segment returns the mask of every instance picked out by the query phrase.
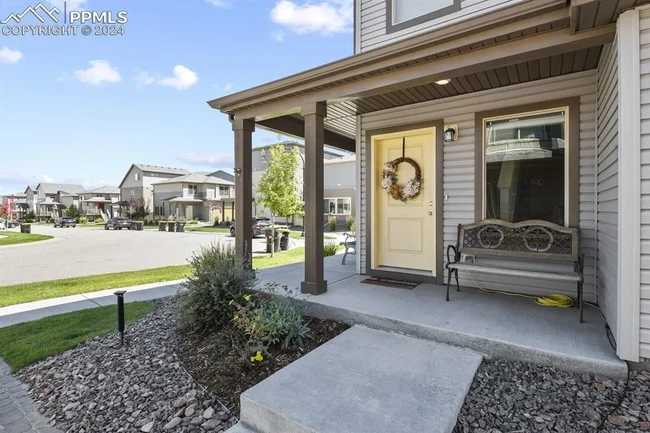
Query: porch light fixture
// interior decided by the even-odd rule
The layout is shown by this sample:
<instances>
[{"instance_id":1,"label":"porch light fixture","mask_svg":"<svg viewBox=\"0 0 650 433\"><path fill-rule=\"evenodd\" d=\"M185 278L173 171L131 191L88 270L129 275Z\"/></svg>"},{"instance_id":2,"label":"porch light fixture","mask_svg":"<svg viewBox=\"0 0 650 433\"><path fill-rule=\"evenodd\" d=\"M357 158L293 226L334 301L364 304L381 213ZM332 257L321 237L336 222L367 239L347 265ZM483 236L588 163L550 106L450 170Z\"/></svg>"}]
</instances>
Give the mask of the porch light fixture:
<instances>
[{"instance_id":1,"label":"porch light fixture","mask_svg":"<svg viewBox=\"0 0 650 433\"><path fill-rule=\"evenodd\" d=\"M242 175L241 174L241 169L237 168L234 168L234 173L238 176Z\"/></svg>"},{"instance_id":2,"label":"porch light fixture","mask_svg":"<svg viewBox=\"0 0 650 433\"><path fill-rule=\"evenodd\" d=\"M444 128L443 137L445 142L451 142L455 141L458 137L458 125L445 125Z\"/></svg>"},{"instance_id":3,"label":"porch light fixture","mask_svg":"<svg viewBox=\"0 0 650 433\"><path fill-rule=\"evenodd\" d=\"M450 83L452 81L449 79L442 79L434 82L437 84L440 85L446 85Z\"/></svg>"}]
</instances>

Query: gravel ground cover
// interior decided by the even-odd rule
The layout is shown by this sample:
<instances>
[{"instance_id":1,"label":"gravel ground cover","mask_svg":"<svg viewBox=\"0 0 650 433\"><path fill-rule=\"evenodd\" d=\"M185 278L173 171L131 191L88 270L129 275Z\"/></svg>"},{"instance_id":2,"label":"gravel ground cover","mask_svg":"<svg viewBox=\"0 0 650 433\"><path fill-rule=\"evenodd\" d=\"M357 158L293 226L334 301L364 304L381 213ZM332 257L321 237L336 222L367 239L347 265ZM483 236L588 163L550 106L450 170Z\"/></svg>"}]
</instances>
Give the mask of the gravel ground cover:
<instances>
[{"instance_id":1,"label":"gravel ground cover","mask_svg":"<svg viewBox=\"0 0 650 433\"><path fill-rule=\"evenodd\" d=\"M524 363L498 360L485 360L479 369L459 415L454 433L543 432L639 432L650 431L650 372L631 371L627 388L624 380L614 381L604 377L564 372L551 368ZM625 398L620 401L625 391Z\"/></svg>"},{"instance_id":2,"label":"gravel ground cover","mask_svg":"<svg viewBox=\"0 0 650 433\"><path fill-rule=\"evenodd\" d=\"M237 421L211 394L196 383L183 367L177 354L178 339L175 327L176 305L172 299L156 300L154 312L126 328L128 346L119 349L119 336L116 332L93 339L73 349L23 369L17 374L18 378L29 386L31 395L40 411L48 420L50 425L60 430L80 433L95 432L222 432Z\"/></svg>"}]
</instances>

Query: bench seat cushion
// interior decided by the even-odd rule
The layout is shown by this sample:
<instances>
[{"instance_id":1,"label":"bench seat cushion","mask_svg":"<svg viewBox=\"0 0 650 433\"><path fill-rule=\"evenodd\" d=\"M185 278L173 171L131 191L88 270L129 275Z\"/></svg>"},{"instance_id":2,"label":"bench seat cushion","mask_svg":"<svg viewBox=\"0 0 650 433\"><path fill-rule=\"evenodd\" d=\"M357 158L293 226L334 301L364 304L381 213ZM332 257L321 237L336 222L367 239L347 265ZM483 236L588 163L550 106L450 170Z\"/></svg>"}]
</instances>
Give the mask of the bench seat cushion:
<instances>
[{"instance_id":1,"label":"bench seat cushion","mask_svg":"<svg viewBox=\"0 0 650 433\"><path fill-rule=\"evenodd\" d=\"M561 273L545 271L543 272L518 269L504 268L486 266L482 266L470 263L450 263L447 268L471 272L499 275L520 277L535 278L558 281L576 282L580 282L582 279L579 273L575 272L571 272Z\"/></svg>"}]
</instances>

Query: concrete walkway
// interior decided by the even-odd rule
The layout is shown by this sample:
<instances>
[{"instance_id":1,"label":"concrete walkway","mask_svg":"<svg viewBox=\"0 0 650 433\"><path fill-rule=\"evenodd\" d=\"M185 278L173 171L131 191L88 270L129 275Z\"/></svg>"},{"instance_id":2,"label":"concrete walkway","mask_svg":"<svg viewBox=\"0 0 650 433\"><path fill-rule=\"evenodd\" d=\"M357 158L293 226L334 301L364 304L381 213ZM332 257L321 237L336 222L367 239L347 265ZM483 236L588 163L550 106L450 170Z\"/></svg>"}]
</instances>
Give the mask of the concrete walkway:
<instances>
[{"instance_id":1,"label":"concrete walkway","mask_svg":"<svg viewBox=\"0 0 650 433\"><path fill-rule=\"evenodd\" d=\"M284 368L242 394L240 424L227 433L253 432L258 433L405 433L409 432L450 433L455 426L457 417L483 356L474 352L391 333L355 326Z\"/></svg>"},{"instance_id":2,"label":"concrete walkway","mask_svg":"<svg viewBox=\"0 0 650 433\"><path fill-rule=\"evenodd\" d=\"M5 362L0 359L0 433L22 433L26 432L37 433L60 433L55 427L49 427L47 421L37 410L27 392L27 386L21 383L10 374L10 368Z\"/></svg>"}]
</instances>

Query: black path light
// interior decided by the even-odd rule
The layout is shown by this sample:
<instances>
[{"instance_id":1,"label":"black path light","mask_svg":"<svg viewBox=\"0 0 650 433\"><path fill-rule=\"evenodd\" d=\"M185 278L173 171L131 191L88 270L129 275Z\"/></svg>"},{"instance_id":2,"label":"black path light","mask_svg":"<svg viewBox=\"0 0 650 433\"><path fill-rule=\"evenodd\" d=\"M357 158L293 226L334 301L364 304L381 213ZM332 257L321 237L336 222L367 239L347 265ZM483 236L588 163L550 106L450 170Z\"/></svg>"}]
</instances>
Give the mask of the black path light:
<instances>
[{"instance_id":1,"label":"black path light","mask_svg":"<svg viewBox=\"0 0 650 433\"><path fill-rule=\"evenodd\" d=\"M124 346L124 331L125 325L124 302L124 294L128 291L124 290L119 290L113 293L117 296L118 318L118 330L120 333L120 347Z\"/></svg>"}]
</instances>

